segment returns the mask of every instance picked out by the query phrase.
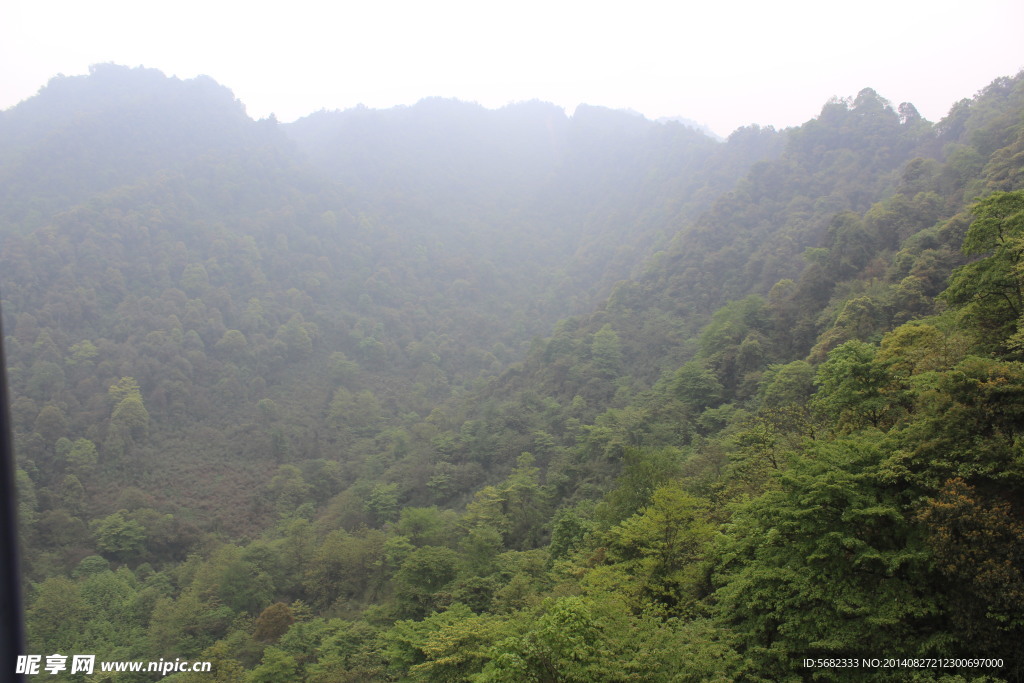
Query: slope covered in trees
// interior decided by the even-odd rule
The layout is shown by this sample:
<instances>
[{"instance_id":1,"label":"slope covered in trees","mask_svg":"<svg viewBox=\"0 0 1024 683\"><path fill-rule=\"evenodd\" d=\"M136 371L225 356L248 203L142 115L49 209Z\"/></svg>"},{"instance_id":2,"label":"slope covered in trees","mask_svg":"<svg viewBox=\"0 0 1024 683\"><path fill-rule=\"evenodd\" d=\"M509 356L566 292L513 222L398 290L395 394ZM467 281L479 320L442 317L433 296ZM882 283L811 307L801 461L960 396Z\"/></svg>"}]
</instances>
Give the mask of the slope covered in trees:
<instances>
[{"instance_id":1,"label":"slope covered in trees","mask_svg":"<svg viewBox=\"0 0 1024 683\"><path fill-rule=\"evenodd\" d=\"M30 643L39 652L94 652L102 659L190 658L214 661L214 680L774 680L812 675L847 679L851 672L802 667L805 658L982 657L1003 663L853 673L863 677L1021 676L1022 406L1020 243L1024 240L1024 77L999 79L935 124L869 90L827 103L817 117L790 131L744 128L719 143L681 126L587 106L567 114L536 101L494 111L442 99L388 111L321 112L292 124L250 120L228 91L207 80L179 82L155 72L106 66L87 77L56 79L35 98L0 114L0 173L18 183L3 208L0 268L17 443Z\"/></svg>"}]
</instances>

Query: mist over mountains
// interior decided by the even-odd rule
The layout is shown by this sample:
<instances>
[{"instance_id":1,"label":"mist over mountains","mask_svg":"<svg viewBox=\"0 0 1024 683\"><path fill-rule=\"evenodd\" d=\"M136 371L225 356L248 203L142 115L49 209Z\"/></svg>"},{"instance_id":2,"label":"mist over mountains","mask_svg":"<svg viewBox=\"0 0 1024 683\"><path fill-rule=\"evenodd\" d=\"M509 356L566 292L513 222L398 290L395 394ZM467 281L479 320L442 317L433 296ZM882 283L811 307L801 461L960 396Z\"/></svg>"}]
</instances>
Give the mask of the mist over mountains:
<instances>
[{"instance_id":1,"label":"mist over mountains","mask_svg":"<svg viewBox=\"0 0 1024 683\"><path fill-rule=\"evenodd\" d=\"M222 680L542 680L545 670L573 680L785 678L808 657L930 656L987 658L956 671L1012 680L1019 673L1024 546L1020 434L1024 395L1018 243L1024 171L1024 80L1002 77L935 124L867 88L790 130L747 126L720 141L690 126L587 105L572 113L536 100L494 110L438 97L395 109L318 112L289 124L249 118L230 90L205 77L182 81L153 70L99 64L88 76L55 78L34 97L0 114L0 280L16 442L30 642L37 652L94 652L109 659L186 658L213 662Z\"/></svg>"}]
</instances>

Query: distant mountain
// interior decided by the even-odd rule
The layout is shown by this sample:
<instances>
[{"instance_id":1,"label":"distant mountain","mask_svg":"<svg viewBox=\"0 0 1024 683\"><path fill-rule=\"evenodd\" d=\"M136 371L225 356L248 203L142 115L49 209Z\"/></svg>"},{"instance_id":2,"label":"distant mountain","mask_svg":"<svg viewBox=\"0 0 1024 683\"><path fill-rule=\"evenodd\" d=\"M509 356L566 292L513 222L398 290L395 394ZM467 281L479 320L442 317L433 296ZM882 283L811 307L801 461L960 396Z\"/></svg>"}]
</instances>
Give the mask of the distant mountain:
<instances>
[{"instance_id":1,"label":"distant mountain","mask_svg":"<svg viewBox=\"0 0 1024 683\"><path fill-rule=\"evenodd\" d=\"M182 82L151 70L102 65L83 77L57 77L42 92L0 116L0 177L5 177L0 259L7 329L12 330L12 384L22 398L18 431L24 457L61 473L51 439L56 433L96 443L104 472L122 471L124 455L146 459L158 449L180 455L161 464L181 468L224 457L244 446L263 454L244 467L265 467L269 454L304 453L302 458L379 448L385 426L427 417L440 404L521 357L531 340L568 313L588 310L686 220L734 183L750 165L777 152L768 132L719 143L683 126L656 124L623 112L582 105L571 118L552 105L532 101L493 111L451 100L428 99L412 107L316 114L293 124L251 120L229 91L206 77ZM146 441L120 442L104 395L123 376L136 380L150 419ZM338 388L328 367L344 357L349 393L374 410L374 426L321 428ZM263 399L275 401L281 426L273 436L254 428L251 410ZM47 406L61 411L64 427L35 437L35 419ZM184 439L198 428L212 430L197 448ZM96 349L87 362L74 360L74 349ZM38 341L49 348L45 364L33 353ZM239 529L257 522L236 520Z\"/></svg>"},{"instance_id":2,"label":"distant mountain","mask_svg":"<svg viewBox=\"0 0 1024 683\"><path fill-rule=\"evenodd\" d=\"M476 227L456 239L473 240L486 236L490 258L499 260L502 254L534 249L525 259L568 274L576 291L603 291L630 273L666 234L666 226L704 208L753 163L777 153L779 145L766 142L771 133L740 135L725 145L678 123L657 124L630 112L580 105L570 118L557 106L540 102L517 103L492 112L478 105L436 98L384 111L359 108L342 112L320 112L282 127L311 163L377 207L386 207L392 218L413 232L426 232L438 240L472 215ZM630 255L617 261L593 257L595 249L611 256L627 241Z\"/></svg>"},{"instance_id":3,"label":"distant mountain","mask_svg":"<svg viewBox=\"0 0 1024 683\"><path fill-rule=\"evenodd\" d=\"M694 120L680 116L668 116L655 119L656 123L676 123L697 130L714 139L721 140L725 139L713 131L705 124L701 124Z\"/></svg>"},{"instance_id":4,"label":"distant mountain","mask_svg":"<svg viewBox=\"0 0 1024 683\"><path fill-rule=\"evenodd\" d=\"M252 121L229 90L205 76L183 82L155 70L103 64L92 67L88 76L54 77L36 96L0 113L0 202L7 219L37 224L53 213L98 193L135 182L159 172L181 168L201 158L266 148L281 148L286 141L272 123Z\"/></svg>"}]
</instances>

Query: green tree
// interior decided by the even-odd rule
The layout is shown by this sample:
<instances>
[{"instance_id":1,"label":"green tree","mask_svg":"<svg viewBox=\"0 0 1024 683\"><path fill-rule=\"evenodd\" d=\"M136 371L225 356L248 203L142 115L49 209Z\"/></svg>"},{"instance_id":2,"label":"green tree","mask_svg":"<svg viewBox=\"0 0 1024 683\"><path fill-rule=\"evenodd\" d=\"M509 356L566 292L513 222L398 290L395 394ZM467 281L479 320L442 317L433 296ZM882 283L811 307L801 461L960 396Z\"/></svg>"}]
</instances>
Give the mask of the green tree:
<instances>
[{"instance_id":1,"label":"green tree","mask_svg":"<svg viewBox=\"0 0 1024 683\"><path fill-rule=\"evenodd\" d=\"M120 510L102 519L96 520L90 523L90 527L96 538L96 547L101 551L121 561L126 561L138 556L145 547L147 538L145 528L138 521L128 518L128 510Z\"/></svg>"},{"instance_id":2,"label":"green tree","mask_svg":"<svg viewBox=\"0 0 1024 683\"><path fill-rule=\"evenodd\" d=\"M141 390L138 382L132 377L122 377L117 383L109 387L108 394L114 406L118 405L124 400L130 398L137 398L141 399Z\"/></svg>"},{"instance_id":3,"label":"green tree","mask_svg":"<svg viewBox=\"0 0 1024 683\"><path fill-rule=\"evenodd\" d=\"M274 646L269 646L264 650L262 663L251 672L246 679L247 683L280 683L281 681L300 680L300 667L295 658L279 648Z\"/></svg>"},{"instance_id":4,"label":"green tree","mask_svg":"<svg viewBox=\"0 0 1024 683\"><path fill-rule=\"evenodd\" d=\"M54 361L44 360L36 360L30 368L25 391L33 398L39 401L45 401L55 399L60 392L64 389L66 381L63 368Z\"/></svg>"},{"instance_id":5,"label":"green tree","mask_svg":"<svg viewBox=\"0 0 1024 683\"><path fill-rule=\"evenodd\" d=\"M98 355L98 349L90 340L86 339L73 345L69 348L70 356L65 360L66 364L73 367L78 366L88 366Z\"/></svg>"},{"instance_id":6,"label":"green tree","mask_svg":"<svg viewBox=\"0 0 1024 683\"><path fill-rule=\"evenodd\" d=\"M395 521L398 517L399 511L398 484L394 483L378 483L373 486L366 504L367 511L373 514L378 524L382 524Z\"/></svg>"},{"instance_id":7,"label":"green tree","mask_svg":"<svg viewBox=\"0 0 1024 683\"><path fill-rule=\"evenodd\" d=\"M759 387L759 400L763 408L779 408L790 405L805 405L814 393L814 368L805 361L798 360L785 365L771 365L765 372Z\"/></svg>"},{"instance_id":8,"label":"green tree","mask_svg":"<svg viewBox=\"0 0 1024 683\"><path fill-rule=\"evenodd\" d=\"M144 440L148 433L149 423L149 414L143 403L141 396L133 395L125 398L118 403L113 412L108 427L106 446L115 456L120 456L130 452L138 442Z\"/></svg>"},{"instance_id":9,"label":"green tree","mask_svg":"<svg viewBox=\"0 0 1024 683\"><path fill-rule=\"evenodd\" d=\"M211 672L194 673L188 672L175 675L168 679L178 683L239 683L245 680L245 668L241 662L236 659L236 653L232 652L228 642L221 640L202 651L197 660L211 662Z\"/></svg>"},{"instance_id":10,"label":"green tree","mask_svg":"<svg viewBox=\"0 0 1024 683\"><path fill-rule=\"evenodd\" d=\"M904 491L891 485L883 451L870 442L845 440L818 445L809 457L800 459L779 475L779 489L766 492L739 510L728 525L717 555L715 610L721 623L732 629L742 640L742 651L755 662L760 674L778 680L797 670L800 656L863 657L876 649L946 656L952 635L934 627L941 608L941 597L926 589L934 583L931 559L909 511Z\"/></svg>"},{"instance_id":11,"label":"green tree","mask_svg":"<svg viewBox=\"0 0 1024 683\"><path fill-rule=\"evenodd\" d=\"M444 512L435 507L402 507L399 520L395 526L395 531L408 537L409 541L416 546L433 545L443 545L452 532L454 516L450 511Z\"/></svg>"},{"instance_id":12,"label":"green tree","mask_svg":"<svg viewBox=\"0 0 1024 683\"><path fill-rule=\"evenodd\" d=\"M86 438L79 438L74 441L64 457L70 469L74 472L81 474L91 472L95 467L98 461L98 452L94 443Z\"/></svg>"},{"instance_id":13,"label":"green tree","mask_svg":"<svg viewBox=\"0 0 1024 683\"><path fill-rule=\"evenodd\" d=\"M215 579L217 602L229 608L233 613L245 613L254 616L260 612L264 605L270 602L274 594L274 587L270 576L252 563L239 557L227 561L221 565Z\"/></svg>"},{"instance_id":14,"label":"green tree","mask_svg":"<svg viewBox=\"0 0 1024 683\"><path fill-rule=\"evenodd\" d=\"M237 359L243 359L248 348L248 342L244 334L238 330L231 329L226 331L214 347L216 351L224 353L228 358Z\"/></svg>"},{"instance_id":15,"label":"green tree","mask_svg":"<svg viewBox=\"0 0 1024 683\"><path fill-rule=\"evenodd\" d=\"M875 362L876 346L852 339L830 352L827 360L819 367L815 381L820 390L815 398L815 404L843 429L858 429L868 426L879 428L891 419L895 407L886 389L892 379L886 368Z\"/></svg>"},{"instance_id":16,"label":"green tree","mask_svg":"<svg viewBox=\"0 0 1024 683\"><path fill-rule=\"evenodd\" d=\"M313 341L315 334L315 325L304 322L301 314L296 314L285 324L279 327L275 335L275 339L283 343L289 357L293 359L299 359L307 357L313 353Z\"/></svg>"},{"instance_id":17,"label":"green tree","mask_svg":"<svg viewBox=\"0 0 1024 683\"><path fill-rule=\"evenodd\" d=\"M216 605L204 599L195 587L189 587L176 598L160 597L156 600L151 611L149 630L150 651L166 658L178 656L196 659L200 652L211 646L226 633L235 616L229 607Z\"/></svg>"},{"instance_id":18,"label":"green tree","mask_svg":"<svg viewBox=\"0 0 1024 683\"><path fill-rule=\"evenodd\" d=\"M309 500L312 488L305 480L300 469L296 465L287 464L279 466L276 473L267 486L268 493L274 501L278 514L283 517L294 514L297 509Z\"/></svg>"},{"instance_id":19,"label":"green tree","mask_svg":"<svg viewBox=\"0 0 1024 683\"><path fill-rule=\"evenodd\" d=\"M336 603L342 607L346 601L359 603L373 600L380 590L384 579L385 541L387 536L379 530L363 528L353 534L340 528L328 534L311 559L305 583L308 593L318 607L327 608Z\"/></svg>"},{"instance_id":20,"label":"green tree","mask_svg":"<svg viewBox=\"0 0 1024 683\"><path fill-rule=\"evenodd\" d=\"M535 466L535 457L530 453L524 452L517 458L516 467L501 487L505 500L504 509L509 522L509 529L506 540L509 547L523 549L536 547L539 543L543 524L549 517L548 499L540 484L540 469Z\"/></svg>"},{"instance_id":21,"label":"green tree","mask_svg":"<svg viewBox=\"0 0 1024 683\"><path fill-rule=\"evenodd\" d=\"M650 505L609 531L608 560L629 574L639 586L644 598L663 604L676 614L690 615L705 588L703 584L704 561L710 549L710 543L716 533L708 517L707 504L682 490L678 484L669 484L655 489Z\"/></svg>"},{"instance_id":22,"label":"green tree","mask_svg":"<svg viewBox=\"0 0 1024 683\"><path fill-rule=\"evenodd\" d=\"M60 438L66 436L68 428L68 423L67 418L61 409L53 405L47 405L40 412L35 421L35 430L43 439L46 444L50 445L54 444Z\"/></svg>"},{"instance_id":23,"label":"green tree","mask_svg":"<svg viewBox=\"0 0 1024 683\"><path fill-rule=\"evenodd\" d=\"M420 621L398 621L384 636L388 658L399 673L407 671L409 681L461 681L480 671L487 659L487 649L501 631L501 620L493 615L476 615L463 603L454 603L448 610L431 615Z\"/></svg>"},{"instance_id":24,"label":"green tree","mask_svg":"<svg viewBox=\"0 0 1024 683\"><path fill-rule=\"evenodd\" d=\"M623 455L623 467L614 487L605 495L603 503L598 507L597 516L610 526L630 517L649 504L656 489L679 476L681 455L678 449L667 447L663 448L626 448Z\"/></svg>"},{"instance_id":25,"label":"green tree","mask_svg":"<svg viewBox=\"0 0 1024 683\"><path fill-rule=\"evenodd\" d=\"M149 425L149 413L145 407L138 382L133 377L123 377L116 384L109 387L108 394L114 405L107 431L106 449L116 457L122 456L132 450L136 444L147 436Z\"/></svg>"},{"instance_id":26,"label":"green tree","mask_svg":"<svg viewBox=\"0 0 1024 683\"><path fill-rule=\"evenodd\" d=\"M30 651L47 652L62 652L74 650L81 638L81 631L90 618L90 607L82 597L77 585L68 579L61 577L51 577L42 582L36 589L26 611L26 625Z\"/></svg>"},{"instance_id":27,"label":"green tree","mask_svg":"<svg viewBox=\"0 0 1024 683\"><path fill-rule=\"evenodd\" d=\"M481 683L516 683L522 681L556 681L564 683L609 683L622 681L729 680L728 671L738 658L716 642L719 638L707 629L692 623L680 630L678 620L666 620L650 615L637 616L619 596L599 594L592 596L570 596L546 601L536 613L522 612L500 630L511 634L501 639L502 631L494 632L495 643L484 653L489 660L474 681Z\"/></svg>"},{"instance_id":28,"label":"green tree","mask_svg":"<svg viewBox=\"0 0 1024 683\"><path fill-rule=\"evenodd\" d=\"M410 617L421 617L447 605L451 597L450 593L446 590L457 575L458 559L457 553L449 548L432 546L426 546L412 551L395 575L396 592L403 612Z\"/></svg>"},{"instance_id":29,"label":"green tree","mask_svg":"<svg viewBox=\"0 0 1024 683\"><path fill-rule=\"evenodd\" d=\"M675 374L672 381L672 387L679 399L698 413L707 408L720 405L724 397L724 388L714 372L701 362L696 360L685 363Z\"/></svg>"},{"instance_id":30,"label":"green tree","mask_svg":"<svg viewBox=\"0 0 1024 683\"><path fill-rule=\"evenodd\" d=\"M992 335L994 341L1001 342L1014 333L1024 310L1024 189L1013 192L997 192L974 204L971 210L974 219L964 239L962 250L967 256L983 256L978 260L956 269L950 279L949 286L942 296L952 305L963 309L968 318L982 335Z\"/></svg>"},{"instance_id":31,"label":"green tree","mask_svg":"<svg viewBox=\"0 0 1024 683\"><path fill-rule=\"evenodd\" d=\"M610 324L605 324L594 336L591 346L591 358L597 372L604 377L616 377L620 371L622 360L622 352L621 343L618 335Z\"/></svg>"},{"instance_id":32,"label":"green tree","mask_svg":"<svg viewBox=\"0 0 1024 683\"><path fill-rule=\"evenodd\" d=\"M81 516L84 510L86 495L80 480L75 474L66 474L62 480L58 490L63 507L72 514Z\"/></svg>"}]
</instances>

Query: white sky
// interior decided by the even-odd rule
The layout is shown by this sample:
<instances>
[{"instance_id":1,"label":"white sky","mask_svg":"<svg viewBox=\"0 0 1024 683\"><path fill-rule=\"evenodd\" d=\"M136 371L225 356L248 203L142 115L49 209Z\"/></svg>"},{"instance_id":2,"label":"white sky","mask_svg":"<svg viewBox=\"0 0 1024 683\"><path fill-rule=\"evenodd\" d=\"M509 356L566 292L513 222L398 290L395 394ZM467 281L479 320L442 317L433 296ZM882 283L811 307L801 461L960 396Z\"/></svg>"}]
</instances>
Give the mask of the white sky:
<instances>
[{"instance_id":1,"label":"white sky","mask_svg":"<svg viewBox=\"0 0 1024 683\"><path fill-rule=\"evenodd\" d=\"M274 113L286 122L321 109L345 109L361 103L374 108L411 104L426 96L456 97L495 108L512 101L539 99L562 105L570 114L578 103L633 109L653 118L679 115L704 123L723 136L745 124L794 126L816 115L829 96L854 96L862 87L872 87L895 104L910 100L929 120L939 120L956 100L971 96L996 77L1014 75L1024 67L1024 3L1020 0L955 0L761 1L718 0L699 6L684 2L637 0L630 2L527 0L501 4L479 0L275 0L0 0L0 110L31 96L55 74L85 74L90 64L104 62L151 67L184 79L205 73L232 90L255 119Z\"/></svg>"}]
</instances>

